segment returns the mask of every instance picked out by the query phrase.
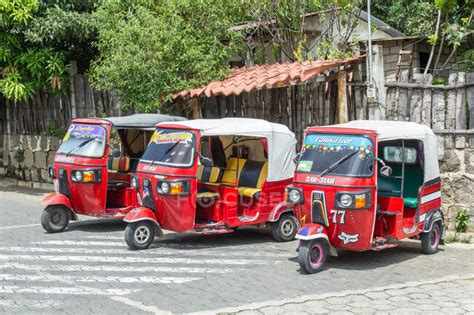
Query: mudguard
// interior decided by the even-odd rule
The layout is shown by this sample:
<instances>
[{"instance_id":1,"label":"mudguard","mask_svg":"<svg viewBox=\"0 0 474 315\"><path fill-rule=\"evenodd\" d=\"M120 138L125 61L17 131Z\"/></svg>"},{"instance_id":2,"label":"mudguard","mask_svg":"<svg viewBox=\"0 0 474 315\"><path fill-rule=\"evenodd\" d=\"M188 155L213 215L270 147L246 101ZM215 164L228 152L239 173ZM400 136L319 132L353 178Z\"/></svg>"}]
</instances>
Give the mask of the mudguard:
<instances>
[{"instance_id":1,"label":"mudguard","mask_svg":"<svg viewBox=\"0 0 474 315\"><path fill-rule=\"evenodd\" d=\"M77 215L74 211L72 207L71 203L68 197L62 194L58 193L52 193L48 195L43 199L42 203L47 206L58 205L62 205L69 209L71 213L71 219L75 221L79 220L78 219Z\"/></svg>"},{"instance_id":2,"label":"mudguard","mask_svg":"<svg viewBox=\"0 0 474 315\"><path fill-rule=\"evenodd\" d=\"M126 214L125 218L123 220L128 223L138 222L141 221L145 221L145 220L153 222L155 227L155 231L157 235L161 237L164 235L162 230L159 224L153 211L153 210L150 209L146 207L137 207L132 210Z\"/></svg>"},{"instance_id":3,"label":"mudguard","mask_svg":"<svg viewBox=\"0 0 474 315\"><path fill-rule=\"evenodd\" d=\"M426 214L426 216L424 222L423 232L430 232L435 222L439 222L441 224L440 228L441 236L440 234L441 244L444 244L444 238L443 240L444 232L444 215L441 209L435 209L437 210L433 210Z\"/></svg>"},{"instance_id":4,"label":"mudguard","mask_svg":"<svg viewBox=\"0 0 474 315\"><path fill-rule=\"evenodd\" d=\"M275 222L279 220L280 216L284 213L293 211L293 204L292 204L288 202L280 202L272 211L270 214L269 219L270 222Z\"/></svg>"},{"instance_id":5,"label":"mudguard","mask_svg":"<svg viewBox=\"0 0 474 315\"><path fill-rule=\"evenodd\" d=\"M316 223L309 223L304 225L303 225L298 231L295 237L296 239L305 240L310 240L319 238L323 238L329 242L326 229L323 225Z\"/></svg>"}]
</instances>

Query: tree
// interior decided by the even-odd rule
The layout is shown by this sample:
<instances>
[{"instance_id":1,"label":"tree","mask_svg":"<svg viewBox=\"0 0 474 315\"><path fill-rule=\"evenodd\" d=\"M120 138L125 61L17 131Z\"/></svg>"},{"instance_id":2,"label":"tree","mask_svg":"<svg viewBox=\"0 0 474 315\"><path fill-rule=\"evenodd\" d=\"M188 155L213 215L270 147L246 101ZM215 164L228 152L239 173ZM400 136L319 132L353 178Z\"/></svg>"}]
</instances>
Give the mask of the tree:
<instances>
[{"instance_id":1,"label":"tree","mask_svg":"<svg viewBox=\"0 0 474 315\"><path fill-rule=\"evenodd\" d=\"M0 26L0 93L9 99L20 100L30 96L38 91L49 91L58 92L64 89L68 76L68 60L75 58L86 60L94 57L90 50L92 40L94 36L93 24L89 18L89 12L93 9L94 5L92 1L42 0L0 0L0 13L1 17Z\"/></svg>"}]
</instances>

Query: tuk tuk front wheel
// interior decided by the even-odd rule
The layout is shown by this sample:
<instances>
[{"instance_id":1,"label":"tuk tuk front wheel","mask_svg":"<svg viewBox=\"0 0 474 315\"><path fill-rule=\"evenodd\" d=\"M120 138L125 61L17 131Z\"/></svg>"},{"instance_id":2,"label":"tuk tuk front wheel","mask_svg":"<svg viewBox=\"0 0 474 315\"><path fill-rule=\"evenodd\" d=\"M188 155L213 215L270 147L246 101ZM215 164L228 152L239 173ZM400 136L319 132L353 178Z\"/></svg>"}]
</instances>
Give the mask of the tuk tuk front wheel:
<instances>
[{"instance_id":1,"label":"tuk tuk front wheel","mask_svg":"<svg viewBox=\"0 0 474 315\"><path fill-rule=\"evenodd\" d=\"M55 233L62 232L67 226L69 222L70 218L70 211L65 207L61 205L54 205L50 206L47 206L44 210L41 216L41 222L42 226L46 232L51 233Z\"/></svg>"},{"instance_id":2,"label":"tuk tuk front wheel","mask_svg":"<svg viewBox=\"0 0 474 315\"><path fill-rule=\"evenodd\" d=\"M152 222L148 221L141 221L137 222L129 223L126 227L124 237L125 235L125 240L129 248L133 250L140 250L147 249L152 243L154 239L155 235L155 228Z\"/></svg>"},{"instance_id":3,"label":"tuk tuk front wheel","mask_svg":"<svg viewBox=\"0 0 474 315\"><path fill-rule=\"evenodd\" d=\"M281 216L277 222L272 223L272 234L275 239L280 242L285 242L293 240L297 232L298 228L298 224L297 220L295 216L291 214L286 214Z\"/></svg>"},{"instance_id":4,"label":"tuk tuk front wheel","mask_svg":"<svg viewBox=\"0 0 474 315\"><path fill-rule=\"evenodd\" d=\"M432 228L431 231L424 233L421 234L421 243L422 251L426 254L433 254L437 252L439 248L439 246L441 239L441 231L439 223L435 223Z\"/></svg>"},{"instance_id":5,"label":"tuk tuk front wheel","mask_svg":"<svg viewBox=\"0 0 474 315\"><path fill-rule=\"evenodd\" d=\"M315 240L303 241L302 239L299 249L298 261L302 272L307 274L311 274L316 273L322 270L324 266L327 257L328 247L325 240L317 239L313 239Z\"/></svg>"}]
</instances>

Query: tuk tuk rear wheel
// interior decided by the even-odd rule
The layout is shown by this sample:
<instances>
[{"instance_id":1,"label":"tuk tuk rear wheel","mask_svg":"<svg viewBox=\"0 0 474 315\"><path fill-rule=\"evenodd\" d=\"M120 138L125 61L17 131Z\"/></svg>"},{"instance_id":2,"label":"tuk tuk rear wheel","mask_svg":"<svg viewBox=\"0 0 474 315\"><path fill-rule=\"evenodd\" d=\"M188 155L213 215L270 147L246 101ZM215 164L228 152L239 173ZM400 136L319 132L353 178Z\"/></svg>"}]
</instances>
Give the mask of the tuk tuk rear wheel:
<instances>
[{"instance_id":1,"label":"tuk tuk rear wheel","mask_svg":"<svg viewBox=\"0 0 474 315\"><path fill-rule=\"evenodd\" d=\"M316 273L322 270L324 266L326 260L328 249L327 244L325 240L317 239L306 241L301 241L298 254L298 261L302 272L306 274L311 274Z\"/></svg>"},{"instance_id":2,"label":"tuk tuk rear wheel","mask_svg":"<svg viewBox=\"0 0 474 315\"><path fill-rule=\"evenodd\" d=\"M130 249L135 250L140 250L147 249L152 243L154 239L155 235L155 227L152 222L148 221L140 221L138 222L134 222L127 225L124 233L125 241Z\"/></svg>"},{"instance_id":3,"label":"tuk tuk rear wheel","mask_svg":"<svg viewBox=\"0 0 474 315\"><path fill-rule=\"evenodd\" d=\"M271 224L272 234L275 239L280 242L285 242L293 240L297 232L298 228L298 223L296 217L292 214L285 214L281 215L280 219Z\"/></svg>"},{"instance_id":4,"label":"tuk tuk rear wheel","mask_svg":"<svg viewBox=\"0 0 474 315\"><path fill-rule=\"evenodd\" d=\"M68 224L70 219L70 210L65 207L61 205L54 205L50 206L47 206L44 210L41 216L41 224L45 231L49 233L56 233L64 231Z\"/></svg>"},{"instance_id":5,"label":"tuk tuk rear wheel","mask_svg":"<svg viewBox=\"0 0 474 315\"><path fill-rule=\"evenodd\" d=\"M422 251L426 254L433 254L437 252L439 248L439 246L441 239L441 231L439 223L435 223L432 228L431 231L427 232L421 234L421 245Z\"/></svg>"}]
</instances>

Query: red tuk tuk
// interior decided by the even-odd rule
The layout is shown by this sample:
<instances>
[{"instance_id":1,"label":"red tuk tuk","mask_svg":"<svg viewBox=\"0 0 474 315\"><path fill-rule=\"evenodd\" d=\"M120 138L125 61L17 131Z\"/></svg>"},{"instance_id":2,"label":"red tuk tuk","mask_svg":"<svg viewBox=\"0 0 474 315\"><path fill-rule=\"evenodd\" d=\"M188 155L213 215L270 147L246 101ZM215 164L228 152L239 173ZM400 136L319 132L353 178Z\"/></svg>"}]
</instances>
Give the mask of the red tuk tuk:
<instances>
[{"instance_id":1,"label":"red tuk tuk","mask_svg":"<svg viewBox=\"0 0 474 315\"><path fill-rule=\"evenodd\" d=\"M48 233L61 232L66 228L70 220L78 220L77 214L99 217L109 217L122 218L129 211L137 205L136 191L130 187L130 176L135 170L139 159L142 155L157 123L167 121L179 121L185 118L156 114L137 114L132 116L101 118L79 118L72 120L62 143L54 157L53 165L49 166L49 174L53 181L55 192L45 197L43 202L46 206L41 217L41 224ZM111 133L115 129L118 138L119 148L112 148Z\"/></svg>"},{"instance_id":2,"label":"red tuk tuk","mask_svg":"<svg viewBox=\"0 0 474 315\"><path fill-rule=\"evenodd\" d=\"M375 121L353 121L345 124L323 127L312 127L307 129L293 184L287 188L288 200L294 204L294 211L302 226L295 237L300 240L298 258L301 269L304 273L314 273L321 270L328 254L337 254L336 249L359 251L374 250L396 247L400 239L411 238L421 239L421 249L428 254L434 254L442 242L444 223L443 213L441 209L441 189L437 153L437 140L431 129L423 125L409 122Z\"/></svg>"},{"instance_id":3,"label":"red tuk tuk","mask_svg":"<svg viewBox=\"0 0 474 315\"><path fill-rule=\"evenodd\" d=\"M189 232L205 234L229 233L239 226L271 224L273 235L279 241L293 240L299 224L284 199L285 187L291 183L293 177L296 140L293 133L285 126L255 119L231 118L222 119L205 119L159 124L137 168L136 177L132 177L132 184L139 192L141 206L128 213L124 219L128 224L125 231L125 241L131 249L144 249L150 247L155 235L162 235L162 229L178 232Z\"/></svg>"}]
</instances>

